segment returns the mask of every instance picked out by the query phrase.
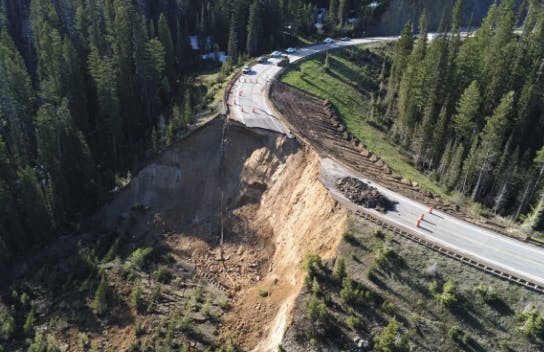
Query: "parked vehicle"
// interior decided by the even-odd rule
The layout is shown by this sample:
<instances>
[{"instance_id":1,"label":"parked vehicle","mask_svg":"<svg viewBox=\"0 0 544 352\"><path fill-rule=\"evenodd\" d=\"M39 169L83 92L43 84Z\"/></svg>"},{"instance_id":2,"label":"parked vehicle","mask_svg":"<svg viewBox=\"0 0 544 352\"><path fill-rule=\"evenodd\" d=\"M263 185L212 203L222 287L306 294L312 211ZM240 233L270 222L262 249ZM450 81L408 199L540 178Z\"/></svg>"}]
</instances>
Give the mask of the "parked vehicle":
<instances>
[{"instance_id":1,"label":"parked vehicle","mask_svg":"<svg viewBox=\"0 0 544 352\"><path fill-rule=\"evenodd\" d=\"M282 56L281 60L277 63L277 66L284 67L288 65L289 63L289 58L286 56Z\"/></svg>"},{"instance_id":2,"label":"parked vehicle","mask_svg":"<svg viewBox=\"0 0 544 352\"><path fill-rule=\"evenodd\" d=\"M259 57L257 60L258 63L264 64L268 62L268 58L263 56L264 57Z\"/></svg>"},{"instance_id":3,"label":"parked vehicle","mask_svg":"<svg viewBox=\"0 0 544 352\"><path fill-rule=\"evenodd\" d=\"M244 66L242 70L243 75L244 74L248 74L251 73L251 67L249 66Z\"/></svg>"},{"instance_id":4,"label":"parked vehicle","mask_svg":"<svg viewBox=\"0 0 544 352\"><path fill-rule=\"evenodd\" d=\"M290 53L289 54L296 52L298 50L295 48L290 47L286 49L286 53Z\"/></svg>"},{"instance_id":5,"label":"parked vehicle","mask_svg":"<svg viewBox=\"0 0 544 352\"><path fill-rule=\"evenodd\" d=\"M322 41L326 44L334 44L335 42L335 40L331 38L327 38Z\"/></svg>"},{"instance_id":6,"label":"parked vehicle","mask_svg":"<svg viewBox=\"0 0 544 352\"><path fill-rule=\"evenodd\" d=\"M280 51L275 51L273 52L269 55L273 58L281 58L282 54Z\"/></svg>"},{"instance_id":7,"label":"parked vehicle","mask_svg":"<svg viewBox=\"0 0 544 352\"><path fill-rule=\"evenodd\" d=\"M343 37L341 40L345 42L351 41L351 38L349 37Z\"/></svg>"}]
</instances>

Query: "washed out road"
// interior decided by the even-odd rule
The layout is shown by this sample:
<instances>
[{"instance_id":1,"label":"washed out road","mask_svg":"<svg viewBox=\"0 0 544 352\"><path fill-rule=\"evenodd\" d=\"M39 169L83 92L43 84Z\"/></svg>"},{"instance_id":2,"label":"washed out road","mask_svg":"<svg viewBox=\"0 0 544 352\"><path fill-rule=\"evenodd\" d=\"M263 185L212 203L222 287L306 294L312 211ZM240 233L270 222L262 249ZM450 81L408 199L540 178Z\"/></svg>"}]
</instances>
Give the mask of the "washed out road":
<instances>
[{"instance_id":1,"label":"washed out road","mask_svg":"<svg viewBox=\"0 0 544 352\"><path fill-rule=\"evenodd\" d=\"M383 194L396 203L395 209L384 214L370 209L364 209L375 217L402 228L442 247L496 269L544 287L544 249L490 231L437 211L429 214L429 207L393 192L371 181L337 161L324 157L322 161L321 172L321 181L338 201L351 210L364 210L351 202L336 188L336 179L348 176L357 178L375 187ZM242 75L234 84L230 94L230 118L238 121L250 128L260 128L275 131L292 137L291 132L280 116L275 116L267 95L267 84L283 69L277 66L278 59L270 59L268 63L254 65L250 74ZM288 55L291 63L295 62L315 53L343 46L366 44L375 42L396 40L396 37L354 39L347 42L339 41L331 45L322 44L300 49ZM420 227L416 227L416 222L422 213L426 214Z\"/></svg>"}]
</instances>

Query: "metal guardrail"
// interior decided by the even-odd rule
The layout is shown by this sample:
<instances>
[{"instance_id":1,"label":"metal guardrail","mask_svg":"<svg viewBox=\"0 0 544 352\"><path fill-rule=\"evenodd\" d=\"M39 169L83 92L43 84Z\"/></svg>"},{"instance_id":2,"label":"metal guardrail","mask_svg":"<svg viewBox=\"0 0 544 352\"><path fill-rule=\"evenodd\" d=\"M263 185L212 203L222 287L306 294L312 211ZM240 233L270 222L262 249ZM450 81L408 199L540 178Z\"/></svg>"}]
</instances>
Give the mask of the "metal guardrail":
<instances>
[{"instance_id":1,"label":"metal guardrail","mask_svg":"<svg viewBox=\"0 0 544 352\"><path fill-rule=\"evenodd\" d=\"M507 280L539 293L544 293L544 287L531 281L520 277L503 270L499 270L492 267L466 255L462 255L451 250L443 247L416 234L411 232L408 229L393 225L375 217L375 216L359 209L355 214L383 228L399 235L451 258L473 267L488 274Z\"/></svg>"}]
</instances>

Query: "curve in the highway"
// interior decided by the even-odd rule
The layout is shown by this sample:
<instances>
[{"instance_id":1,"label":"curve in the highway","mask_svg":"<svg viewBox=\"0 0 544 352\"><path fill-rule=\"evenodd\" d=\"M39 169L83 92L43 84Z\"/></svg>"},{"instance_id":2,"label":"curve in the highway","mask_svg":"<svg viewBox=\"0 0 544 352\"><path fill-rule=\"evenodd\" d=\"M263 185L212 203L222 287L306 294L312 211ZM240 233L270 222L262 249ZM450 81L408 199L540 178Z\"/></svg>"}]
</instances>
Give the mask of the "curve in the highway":
<instances>
[{"instance_id":1,"label":"curve in the highway","mask_svg":"<svg viewBox=\"0 0 544 352\"><path fill-rule=\"evenodd\" d=\"M321 180L335 198L352 210L361 210L361 208L347 200L336 187L336 179L348 176L354 177L372 185L389 198L397 203L395 210L385 214L365 208L365 211L395 226L400 226L419 237L464 256L473 258L483 264L538 285L544 293L544 249L493 232L442 213L429 214L427 206L400 195L372 182L335 160L322 158ZM281 71L282 67L277 66L278 59L270 59L268 63L254 65L250 74L240 76L233 85L229 96L230 118L238 121L250 128L260 128L274 131L292 137L291 132L280 116L275 116L267 95L267 86ZM288 55L291 63L296 62L313 54L340 47L395 40L397 37L353 39L347 42L340 42L330 45L322 44L300 49ZM420 227L416 227L416 221L422 212L426 215Z\"/></svg>"}]
</instances>

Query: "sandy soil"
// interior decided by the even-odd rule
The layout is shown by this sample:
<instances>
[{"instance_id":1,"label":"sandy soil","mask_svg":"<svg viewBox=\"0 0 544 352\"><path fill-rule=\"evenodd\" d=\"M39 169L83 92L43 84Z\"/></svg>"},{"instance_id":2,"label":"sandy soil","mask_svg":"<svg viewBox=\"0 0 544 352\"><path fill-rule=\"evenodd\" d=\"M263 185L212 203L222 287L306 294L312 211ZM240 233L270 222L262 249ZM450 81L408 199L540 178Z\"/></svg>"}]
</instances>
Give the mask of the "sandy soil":
<instances>
[{"instance_id":1,"label":"sandy soil","mask_svg":"<svg viewBox=\"0 0 544 352\"><path fill-rule=\"evenodd\" d=\"M276 350L290 321L295 299L300 291L304 278L300 265L306 253L315 252L326 258L332 257L347 225L347 212L338 205L319 181L320 160L317 154L310 149L299 145L297 141L275 133L258 130L249 130L235 122L229 121L225 129L224 160L220 156L223 120L218 119L182 142L168 150L140 172L132 181L101 213L104 227L111 226L135 204L141 204L152 209L152 221L143 221L137 236L165 234L175 260L189 266L213 284L224 289L231 298L232 310L223 316L220 338L224 342L234 339L242 350L267 351ZM224 244L220 247L221 221L221 192L224 198Z\"/></svg>"}]
</instances>

